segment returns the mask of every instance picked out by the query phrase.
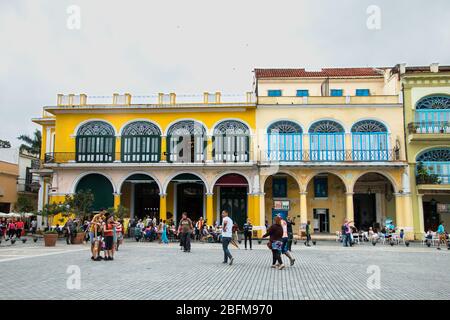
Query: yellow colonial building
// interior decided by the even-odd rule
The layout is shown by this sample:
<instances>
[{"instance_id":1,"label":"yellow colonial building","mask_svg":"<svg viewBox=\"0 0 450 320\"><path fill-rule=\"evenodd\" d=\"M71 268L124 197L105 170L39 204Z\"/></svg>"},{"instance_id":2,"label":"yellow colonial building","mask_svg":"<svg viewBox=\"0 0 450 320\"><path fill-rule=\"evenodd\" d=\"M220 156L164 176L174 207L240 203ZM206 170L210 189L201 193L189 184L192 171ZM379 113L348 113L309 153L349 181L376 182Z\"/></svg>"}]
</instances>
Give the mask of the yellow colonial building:
<instances>
[{"instance_id":1,"label":"yellow colonial building","mask_svg":"<svg viewBox=\"0 0 450 320\"><path fill-rule=\"evenodd\" d=\"M62 202L67 194L73 194L80 190L91 190L95 197L94 210L122 205L128 208L132 218L156 217L164 220L179 219L182 212L187 212L193 220L204 217L210 225L220 219L219 211L226 208L241 225L248 216L259 225L258 206L258 172L255 154L255 118L256 104L251 93L240 96L223 96L219 92L193 96L178 96L174 93L133 97L129 94L115 94L111 97L91 97L84 95L58 95L57 105L44 107L43 117L32 120L43 126L42 167L40 171L42 188L40 208L47 202Z\"/></svg>"},{"instance_id":2,"label":"yellow colonial building","mask_svg":"<svg viewBox=\"0 0 450 320\"><path fill-rule=\"evenodd\" d=\"M43 127L40 207L48 201L62 201L65 195L90 188L95 196L94 209L122 205L128 208L131 217L142 218L148 215L163 219L179 219L181 213L186 211L195 220L202 216L211 224L219 222L221 210L228 209L233 217L241 226L248 217L260 229L277 214L296 217L296 232L302 229L307 221L311 222L314 232L332 234L339 230L344 218L352 219L358 228L381 227L389 217L412 238L417 220L412 212L417 190L411 192L413 184L406 151L405 129L410 121L404 121L401 73L396 68L339 68L315 70L295 69L255 69L254 92L239 96L227 96L220 93L206 93L196 96L184 96L173 93L148 96L114 95L110 97L79 95L59 95L55 105L45 107L42 116L32 120Z\"/></svg>"},{"instance_id":3,"label":"yellow colonial building","mask_svg":"<svg viewBox=\"0 0 450 320\"><path fill-rule=\"evenodd\" d=\"M440 66L436 63L429 66L408 67L404 65L397 65L394 71L400 75L404 93L405 130L406 134L407 156L409 166L410 186L413 198L412 205L416 238L421 238L424 232L431 230L436 231L440 221L444 221L448 229L450 225L450 66Z\"/></svg>"},{"instance_id":4,"label":"yellow colonial building","mask_svg":"<svg viewBox=\"0 0 450 320\"><path fill-rule=\"evenodd\" d=\"M302 69L255 69L257 101L256 124L258 131L258 147L260 151L260 190L266 195L261 207L265 209L265 219L271 221L271 216L280 213L298 217L302 227L309 220L315 232L333 233L339 231L345 217L354 222L358 228L366 230L370 227L382 227L387 218L393 219L396 226L405 229L409 238L413 237L413 222L411 212L411 199L404 141L403 104L398 75L389 68L340 68L309 71Z\"/></svg>"}]
</instances>

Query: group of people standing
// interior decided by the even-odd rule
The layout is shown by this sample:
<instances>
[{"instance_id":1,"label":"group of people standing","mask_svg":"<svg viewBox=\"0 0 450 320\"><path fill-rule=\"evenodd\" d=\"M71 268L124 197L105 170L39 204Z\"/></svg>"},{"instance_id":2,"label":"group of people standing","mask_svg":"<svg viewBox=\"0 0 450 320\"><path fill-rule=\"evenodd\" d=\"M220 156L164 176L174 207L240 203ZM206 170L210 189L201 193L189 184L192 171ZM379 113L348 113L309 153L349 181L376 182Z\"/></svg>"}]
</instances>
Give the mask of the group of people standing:
<instances>
[{"instance_id":1,"label":"group of people standing","mask_svg":"<svg viewBox=\"0 0 450 320\"><path fill-rule=\"evenodd\" d=\"M118 251L119 247L123 239L123 221L115 221L114 216L107 213L103 208L98 214L94 215L88 226L90 243L91 243L91 260L96 261L102 261L100 260L109 261L114 260L115 251ZM104 253L103 257L101 254L102 250Z\"/></svg>"},{"instance_id":2,"label":"group of people standing","mask_svg":"<svg viewBox=\"0 0 450 320\"><path fill-rule=\"evenodd\" d=\"M20 219L2 219L0 223L0 230L2 238L3 238L7 241L11 239L20 239L22 235L25 230L25 224L23 220L19 218Z\"/></svg>"}]
</instances>

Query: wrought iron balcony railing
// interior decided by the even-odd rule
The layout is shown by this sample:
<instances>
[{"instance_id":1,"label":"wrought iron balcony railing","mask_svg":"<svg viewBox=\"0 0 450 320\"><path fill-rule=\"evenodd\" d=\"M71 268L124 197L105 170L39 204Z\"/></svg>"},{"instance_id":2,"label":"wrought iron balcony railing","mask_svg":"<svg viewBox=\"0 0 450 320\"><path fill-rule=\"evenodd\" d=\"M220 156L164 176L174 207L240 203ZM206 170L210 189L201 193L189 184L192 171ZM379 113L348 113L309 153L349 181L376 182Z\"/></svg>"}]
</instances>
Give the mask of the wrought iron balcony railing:
<instances>
[{"instance_id":1,"label":"wrought iron balcony railing","mask_svg":"<svg viewBox=\"0 0 450 320\"><path fill-rule=\"evenodd\" d=\"M408 132L411 134L430 134L428 133L435 134L450 134L450 122L446 121L434 121L428 122L422 121L420 122L413 122L408 124Z\"/></svg>"},{"instance_id":2,"label":"wrought iron balcony railing","mask_svg":"<svg viewBox=\"0 0 450 320\"><path fill-rule=\"evenodd\" d=\"M217 164L226 163L242 163L255 161L252 151L238 151L232 152L205 154L194 154L193 157L177 156L163 152L161 156L153 154L143 155L137 158L119 153L104 153L78 154L74 152L46 153L44 163L49 164L74 163L111 163L115 162L130 163L157 163L161 162L178 163L203 163L211 161ZM375 162L398 161L400 158L398 149L390 150L290 150L268 151L261 151L259 155L259 161L264 162L369 162Z\"/></svg>"},{"instance_id":3,"label":"wrought iron balcony railing","mask_svg":"<svg viewBox=\"0 0 450 320\"><path fill-rule=\"evenodd\" d=\"M396 161L400 158L398 149L393 149L391 150L291 150L269 151L262 151L260 159L263 162L340 162L344 161L349 162L375 162Z\"/></svg>"},{"instance_id":4,"label":"wrought iron balcony railing","mask_svg":"<svg viewBox=\"0 0 450 320\"><path fill-rule=\"evenodd\" d=\"M416 176L416 184L431 184L435 185L440 184L450 184L450 174L438 174L440 175L424 176L426 177L420 176Z\"/></svg>"},{"instance_id":5,"label":"wrought iron balcony railing","mask_svg":"<svg viewBox=\"0 0 450 320\"><path fill-rule=\"evenodd\" d=\"M186 164L193 163L204 163L210 160L216 163L237 163L248 162L252 160L252 151L238 151L236 152L228 152L211 154L203 153L196 153L191 155L190 153L170 153L164 152L160 153L136 154L112 153L87 153L65 152L47 153L44 160L44 164L80 163L111 163L115 162L130 163L157 163L161 162L178 163L182 163Z\"/></svg>"}]
</instances>

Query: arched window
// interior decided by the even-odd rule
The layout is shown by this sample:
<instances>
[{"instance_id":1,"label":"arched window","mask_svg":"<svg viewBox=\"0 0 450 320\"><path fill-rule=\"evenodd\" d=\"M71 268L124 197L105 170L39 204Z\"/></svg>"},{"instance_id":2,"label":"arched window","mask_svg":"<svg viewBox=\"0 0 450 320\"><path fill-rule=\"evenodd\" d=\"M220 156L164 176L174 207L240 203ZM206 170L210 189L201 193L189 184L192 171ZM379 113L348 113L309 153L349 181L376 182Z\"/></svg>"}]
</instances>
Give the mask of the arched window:
<instances>
[{"instance_id":1,"label":"arched window","mask_svg":"<svg viewBox=\"0 0 450 320\"><path fill-rule=\"evenodd\" d=\"M387 129L384 124L374 120L363 120L354 124L351 129L352 135L352 159L355 161L384 161L388 160L388 136Z\"/></svg>"},{"instance_id":2,"label":"arched window","mask_svg":"<svg viewBox=\"0 0 450 320\"><path fill-rule=\"evenodd\" d=\"M268 127L267 131L268 149L268 159L272 161L298 161L302 160L302 128L297 123L290 121L277 121Z\"/></svg>"},{"instance_id":3,"label":"arched window","mask_svg":"<svg viewBox=\"0 0 450 320\"><path fill-rule=\"evenodd\" d=\"M345 147L344 149L345 133L344 128L337 122L330 120L323 120L315 123L309 128L310 142L310 159L314 161L345 161Z\"/></svg>"},{"instance_id":4,"label":"arched window","mask_svg":"<svg viewBox=\"0 0 450 320\"><path fill-rule=\"evenodd\" d=\"M446 184L450 184L450 148L439 148L430 150L423 153L416 158L416 162L422 164L424 169L426 169L429 174L433 174L437 175L441 183ZM421 183L426 183L425 181Z\"/></svg>"},{"instance_id":5,"label":"arched window","mask_svg":"<svg viewBox=\"0 0 450 320\"><path fill-rule=\"evenodd\" d=\"M249 161L250 137L250 129L243 123L236 120L227 120L220 123L214 128L213 137L213 155L214 161L221 162L245 162Z\"/></svg>"},{"instance_id":6,"label":"arched window","mask_svg":"<svg viewBox=\"0 0 450 320\"><path fill-rule=\"evenodd\" d=\"M91 121L81 126L77 132L76 143L76 162L113 162L115 159L115 135L114 128L108 123L101 121Z\"/></svg>"},{"instance_id":7,"label":"arched window","mask_svg":"<svg viewBox=\"0 0 450 320\"><path fill-rule=\"evenodd\" d=\"M122 142L121 146L122 150L122 162L134 162L138 163L147 162L160 162L160 149L161 133L158 127L153 123L146 121L136 121L127 125L122 132Z\"/></svg>"},{"instance_id":8,"label":"arched window","mask_svg":"<svg viewBox=\"0 0 450 320\"><path fill-rule=\"evenodd\" d=\"M203 162L205 159L205 151L207 143L206 136L206 130L202 124L192 120L186 120L175 123L171 126L168 131L167 143L168 157L168 162Z\"/></svg>"},{"instance_id":9,"label":"arched window","mask_svg":"<svg viewBox=\"0 0 450 320\"><path fill-rule=\"evenodd\" d=\"M416 113L415 117L416 125L415 129L417 133L450 133L450 96L446 95L434 95L421 98L416 105Z\"/></svg>"}]
</instances>

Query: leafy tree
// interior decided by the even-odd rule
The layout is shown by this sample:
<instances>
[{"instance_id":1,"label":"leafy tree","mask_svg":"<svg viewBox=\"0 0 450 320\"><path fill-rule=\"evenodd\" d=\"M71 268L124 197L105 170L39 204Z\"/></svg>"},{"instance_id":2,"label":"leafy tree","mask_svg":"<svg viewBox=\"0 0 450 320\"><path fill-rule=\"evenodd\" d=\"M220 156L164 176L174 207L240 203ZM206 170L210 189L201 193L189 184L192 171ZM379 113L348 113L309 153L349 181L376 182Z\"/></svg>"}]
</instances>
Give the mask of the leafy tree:
<instances>
[{"instance_id":1,"label":"leafy tree","mask_svg":"<svg viewBox=\"0 0 450 320\"><path fill-rule=\"evenodd\" d=\"M8 141L4 140L0 140L0 148L11 148L11 143Z\"/></svg>"},{"instance_id":2,"label":"leafy tree","mask_svg":"<svg viewBox=\"0 0 450 320\"><path fill-rule=\"evenodd\" d=\"M26 152L32 155L39 156L41 152L42 138L41 133L39 130L35 130L35 131L32 138L28 135L19 135L18 139L24 142L20 147L20 151L22 152Z\"/></svg>"},{"instance_id":3,"label":"leafy tree","mask_svg":"<svg viewBox=\"0 0 450 320\"><path fill-rule=\"evenodd\" d=\"M124 219L127 214L128 214L129 210L125 207L122 205L120 205L116 208L108 208L107 211L117 219L120 220Z\"/></svg>"},{"instance_id":4,"label":"leafy tree","mask_svg":"<svg viewBox=\"0 0 450 320\"><path fill-rule=\"evenodd\" d=\"M15 210L20 213L32 212L34 211L35 207L32 201L29 197L23 195L19 195L19 196L15 205Z\"/></svg>"},{"instance_id":5,"label":"leafy tree","mask_svg":"<svg viewBox=\"0 0 450 320\"><path fill-rule=\"evenodd\" d=\"M82 221L90 215L94 201L94 196L91 190L79 190L72 196L66 195L64 204L67 209L67 213L72 213L76 215L76 217Z\"/></svg>"},{"instance_id":6,"label":"leafy tree","mask_svg":"<svg viewBox=\"0 0 450 320\"><path fill-rule=\"evenodd\" d=\"M45 217L46 217L47 225L49 225L48 217L51 216L58 214L67 210L63 203L49 203L45 205L44 205L42 210L38 211L37 214L42 216Z\"/></svg>"}]
</instances>

